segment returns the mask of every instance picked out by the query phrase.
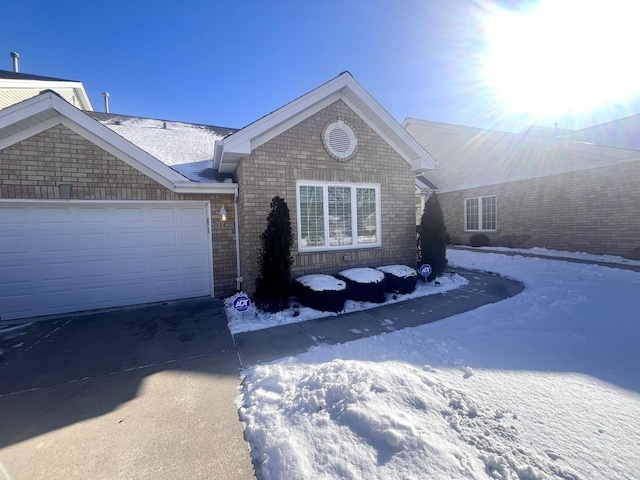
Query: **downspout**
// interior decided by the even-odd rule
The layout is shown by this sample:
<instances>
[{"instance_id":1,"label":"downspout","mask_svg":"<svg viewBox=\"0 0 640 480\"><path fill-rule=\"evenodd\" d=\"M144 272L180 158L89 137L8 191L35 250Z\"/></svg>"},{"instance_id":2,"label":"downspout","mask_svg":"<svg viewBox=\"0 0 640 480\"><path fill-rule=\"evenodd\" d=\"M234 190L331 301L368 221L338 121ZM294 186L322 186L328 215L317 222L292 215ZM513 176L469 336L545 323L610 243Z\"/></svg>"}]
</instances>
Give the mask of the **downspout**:
<instances>
[{"instance_id":1,"label":"downspout","mask_svg":"<svg viewBox=\"0 0 640 480\"><path fill-rule=\"evenodd\" d=\"M237 268L236 287L237 291L241 291L243 279L241 275L240 250L238 222L238 198L239 194L237 188L234 193L234 214L235 232L236 252Z\"/></svg>"}]
</instances>

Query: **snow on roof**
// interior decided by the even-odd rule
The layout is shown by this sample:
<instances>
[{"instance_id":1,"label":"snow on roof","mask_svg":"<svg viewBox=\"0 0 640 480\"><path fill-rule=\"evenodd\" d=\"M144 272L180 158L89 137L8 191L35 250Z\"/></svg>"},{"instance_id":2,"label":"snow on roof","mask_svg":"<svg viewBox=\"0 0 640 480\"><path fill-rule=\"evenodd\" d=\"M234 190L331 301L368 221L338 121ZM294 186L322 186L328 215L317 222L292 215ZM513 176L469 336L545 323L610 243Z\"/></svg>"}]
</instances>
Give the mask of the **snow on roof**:
<instances>
[{"instance_id":1,"label":"snow on roof","mask_svg":"<svg viewBox=\"0 0 640 480\"><path fill-rule=\"evenodd\" d=\"M84 112L90 116L192 181L208 183L222 183L232 181L232 175L214 172L212 166L215 144L216 140L221 140L236 130L229 128L145 118L95 112Z\"/></svg>"},{"instance_id":2,"label":"snow on roof","mask_svg":"<svg viewBox=\"0 0 640 480\"><path fill-rule=\"evenodd\" d=\"M361 283L378 283L384 281L384 273L372 268L365 267L363 268L354 268L341 271L339 275L350 280L354 282Z\"/></svg>"}]
</instances>

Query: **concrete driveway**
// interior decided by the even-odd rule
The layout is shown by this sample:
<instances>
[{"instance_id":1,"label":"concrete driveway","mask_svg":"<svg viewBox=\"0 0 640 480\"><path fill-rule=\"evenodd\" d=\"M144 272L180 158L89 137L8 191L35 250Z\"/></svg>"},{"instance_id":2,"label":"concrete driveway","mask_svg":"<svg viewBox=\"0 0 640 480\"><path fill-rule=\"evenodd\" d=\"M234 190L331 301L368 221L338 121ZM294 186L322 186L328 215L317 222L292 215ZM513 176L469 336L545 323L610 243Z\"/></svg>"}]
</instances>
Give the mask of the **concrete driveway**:
<instances>
[{"instance_id":1,"label":"concrete driveway","mask_svg":"<svg viewBox=\"0 0 640 480\"><path fill-rule=\"evenodd\" d=\"M249 452L234 403L239 384L237 356L221 303L213 298L38 322L26 328L0 335L0 350L4 350L4 358L0 358L0 479L144 479L148 478L195 479L254 479Z\"/></svg>"}]
</instances>

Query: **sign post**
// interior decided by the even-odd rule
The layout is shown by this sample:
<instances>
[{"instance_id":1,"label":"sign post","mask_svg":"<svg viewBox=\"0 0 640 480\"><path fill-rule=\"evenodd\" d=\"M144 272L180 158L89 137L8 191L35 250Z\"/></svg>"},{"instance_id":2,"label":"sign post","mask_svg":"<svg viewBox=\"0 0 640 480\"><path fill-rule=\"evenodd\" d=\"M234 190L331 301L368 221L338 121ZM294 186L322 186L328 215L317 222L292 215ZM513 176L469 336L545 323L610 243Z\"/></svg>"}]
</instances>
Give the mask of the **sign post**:
<instances>
[{"instance_id":1,"label":"sign post","mask_svg":"<svg viewBox=\"0 0 640 480\"><path fill-rule=\"evenodd\" d=\"M428 276L432 274L432 267L428 264L423 264L420 268L419 272L424 278L426 282Z\"/></svg>"},{"instance_id":2,"label":"sign post","mask_svg":"<svg viewBox=\"0 0 640 480\"><path fill-rule=\"evenodd\" d=\"M242 319L244 322L244 312L251 306L251 302L249 298L244 295L240 295L234 299L233 304L234 309L239 312L242 313Z\"/></svg>"}]
</instances>

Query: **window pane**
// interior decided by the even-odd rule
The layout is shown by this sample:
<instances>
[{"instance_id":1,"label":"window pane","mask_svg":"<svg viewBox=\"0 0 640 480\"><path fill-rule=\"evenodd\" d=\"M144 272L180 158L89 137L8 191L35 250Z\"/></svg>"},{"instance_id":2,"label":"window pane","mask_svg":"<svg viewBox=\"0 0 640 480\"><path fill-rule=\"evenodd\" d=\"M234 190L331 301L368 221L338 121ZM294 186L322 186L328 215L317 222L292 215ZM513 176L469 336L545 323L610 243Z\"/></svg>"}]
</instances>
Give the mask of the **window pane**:
<instances>
[{"instance_id":1,"label":"window pane","mask_svg":"<svg viewBox=\"0 0 640 480\"><path fill-rule=\"evenodd\" d=\"M377 232L376 227L377 223L376 200L376 191L372 188L356 188L357 204L357 233L358 235L357 244L377 243Z\"/></svg>"},{"instance_id":2,"label":"window pane","mask_svg":"<svg viewBox=\"0 0 640 480\"><path fill-rule=\"evenodd\" d=\"M323 192L323 187L304 186L300 186L300 213L301 235L301 244L306 247L325 246L324 229Z\"/></svg>"},{"instance_id":3,"label":"window pane","mask_svg":"<svg viewBox=\"0 0 640 480\"><path fill-rule=\"evenodd\" d=\"M479 230L479 217L478 198L474 198L472 199L466 199L466 230Z\"/></svg>"},{"instance_id":4,"label":"window pane","mask_svg":"<svg viewBox=\"0 0 640 480\"><path fill-rule=\"evenodd\" d=\"M329 242L331 246L349 245L353 244L352 233L351 188L347 187L328 187Z\"/></svg>"},{"instance_id":5,"label":"window pane","mask_svg":"<svg viewBox=\"0 0 640 480\"><path fill-rule=\"evenodd\" d=\"M496 230L496 197L494 196L482 198L482 230Z\"/></svg>"}]
</instances>

